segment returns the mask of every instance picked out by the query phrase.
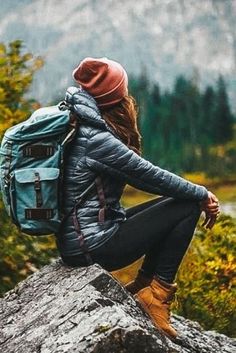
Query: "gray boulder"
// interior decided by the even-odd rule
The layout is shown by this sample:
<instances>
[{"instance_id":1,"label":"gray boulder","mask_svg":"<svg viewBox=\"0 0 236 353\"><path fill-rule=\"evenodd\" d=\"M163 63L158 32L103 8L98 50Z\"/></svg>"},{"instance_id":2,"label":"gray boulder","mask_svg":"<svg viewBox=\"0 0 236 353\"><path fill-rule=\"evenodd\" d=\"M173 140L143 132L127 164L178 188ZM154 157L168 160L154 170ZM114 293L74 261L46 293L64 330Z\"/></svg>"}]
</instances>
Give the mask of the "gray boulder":
<instances>
[{"instance_id":1,"label":"gray boulder","mask_svg":"<svg viewBox=\"0 0 236 353\"><path fill-rule=\"evenodd\" d=\"M15 288L7 293L0 301L0 353L62 353L66 352L87 353L208 353L231 353L236 352L236 341L224 335L211 331L204 331L199 324L175 315L172 317L173 325L180 334L178 340L174 343L157 330L139 304L113 276L96 264L85 268L72 268L64 266L59 259L43 268L18 284Z\"/></svg>"}]
</instances>

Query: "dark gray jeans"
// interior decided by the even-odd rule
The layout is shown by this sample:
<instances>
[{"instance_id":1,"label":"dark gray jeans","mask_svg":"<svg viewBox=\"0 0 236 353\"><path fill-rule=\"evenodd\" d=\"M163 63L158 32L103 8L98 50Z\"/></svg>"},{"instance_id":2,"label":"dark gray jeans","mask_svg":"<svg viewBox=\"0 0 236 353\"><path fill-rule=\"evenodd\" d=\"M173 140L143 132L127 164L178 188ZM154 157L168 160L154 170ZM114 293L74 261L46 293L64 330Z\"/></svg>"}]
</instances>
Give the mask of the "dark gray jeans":
<instances>
[{"instance_id":1,"label":"dark gray jeans","mask_svg":"<svg viewBox=\"0 0 236 353\"><path fill-rule=\"evenodd\" d=\"M155 274L167 282L173 282L180 264L188 248L201 213L198 201L194 201L175 199L168 197L159 197L130 208L126 209L127 215L127 220L119 225L121 226L106 243L100 247L90 252L92 258L94 262L99 264L108 271L113 271L126 266L145 255L144 261L142 265L142 269L146 274L151 276ZM83 255L73 256L74 257L63 258L65 263L72 266L87 266L86 261Z\"/></svg>"}]
</instances>

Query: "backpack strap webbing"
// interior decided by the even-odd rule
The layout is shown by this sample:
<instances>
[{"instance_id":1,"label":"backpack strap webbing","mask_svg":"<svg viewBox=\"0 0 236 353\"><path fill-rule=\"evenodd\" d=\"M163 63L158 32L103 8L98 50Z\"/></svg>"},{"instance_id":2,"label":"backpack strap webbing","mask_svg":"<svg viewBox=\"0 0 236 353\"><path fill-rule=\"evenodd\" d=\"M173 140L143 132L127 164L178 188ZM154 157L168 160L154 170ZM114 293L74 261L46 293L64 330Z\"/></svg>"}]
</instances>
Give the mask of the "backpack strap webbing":
<instances>
[{"instance_id":1,"label":"backpack strap webbing","mask_svg":"<svg viewBox=\"0 0 236 353\"><path fill-rule=\"evenodd\" d=\"M73 211L73 222L76 232L78 236L79 244L86 258L88 265L92 265L93 263L93 261L89 252L89 250L85 241L85 239L83 233L80 228L80 224L77 215L77 209L79 205L77 204L76 204Z\"/></svg>"},{"instance_id":2,"label":"backpack strap webbing","mask_svg":"<svg viewBox=\"0 0 236 353\"><path fill-rule=\"evenodd\" d=\"M5 149L5 156L6 154L5 163L4 178L6 185L9 181L11 167L12 153L12 143L11 141L7 141Z\"/></svg>"},{"instance_id":3,"label":"backpack strap webbing","mask_svg":"<svg viewBox=\"0 0 236 353\"><path fill-rule=\"evenodd\" d=\"M4 185L5 193L7 198L7 202L10 203L9 185L10 180L10 176L12 157L12 143L11 141L7 141L5 152L5 165L3 175L4 181Z\"/></svg>"},{"instance_id":4,"label":"backpack strap webbing","mask_svg":"<svg viewBox=\"0 0 236 353\"><path fill-rule=\"evenodd\" d=\"M103 223L105 221L105 217L106 201L103 186L102 181L100 176L98 176L95 180L100 205L100 209L98 214L98 218L99 222Z\"/></svg>"},{"instance_id":5,"label":"backpack strap webbing","mask_svg":"<svg viewBox=\"0 0 236 353\"><path fill-rule=\"evenodd\" d=\"M77 234L79 242L79 244L87 260L88 264L88 265L92 265L93 261L89 253L89 250L85 241L83 233L81 230L79 221L77 216L77 212L78 208L90 191L94 188L95 184L95 182L91 183L89 186L79 197L75 199L73 208L65 215L62 221L63 224L67 218L72 214L72 218L75 230Z\"/></svg>"},{"instance_id":6,"label":"backpack strap webbing","mask_svg":"<svg viewBox=\"0 0 236 353\"><path fill-rule=\"evenodd\" d=\"M104 222L105 218L105 214L106 202L105 196L102 183L101 178L99 175L95 180L80 196L76 201L75 199L75 204L73 208L66 216L63 221L72 213L73 222L76 233L77 233L80 246L85 256L88 263L88 265L92 265L93 261L89 252L89 250L85 241L83 233L81 230L80 224L77 216L77 212L78 208L82 201L84 201L85 196L87 196L88 192L91 191L95 183L97 190L100 206L98 217L99 222Z\"/></svg>"}]
</instances>

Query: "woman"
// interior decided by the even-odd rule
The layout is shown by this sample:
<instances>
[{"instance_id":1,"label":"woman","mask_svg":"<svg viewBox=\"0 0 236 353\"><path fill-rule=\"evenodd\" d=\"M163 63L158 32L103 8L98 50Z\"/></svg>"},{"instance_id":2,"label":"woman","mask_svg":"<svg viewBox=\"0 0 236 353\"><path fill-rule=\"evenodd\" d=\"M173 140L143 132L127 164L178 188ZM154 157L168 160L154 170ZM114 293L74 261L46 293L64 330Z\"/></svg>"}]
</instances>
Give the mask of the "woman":
<instances>
[{"instance_id":1,"label":"woman","mask_svg":"<svg viewBox=\"0 0 236 353\"><path fill-rule=\"evenodd\" d=\"M87 266L96 262L109 271L116 270L128 265L144 255L144 260L136 279L125 286L142 305L157 327L162 329L169 337L174 338L178 334L170 324L169 315L169 307L177 287L174 282L177 271L190 243L201 212L205 212L204 226L212 228L219 212L219 204L215 195L202 186L192 183L141 158L140 137L137 126L137 108L134 98L128 94L128 78L125 70L118 62L104 58L88 58L84 59L74 71L73 76L80 88L68 88L65 101L77 118L79 125L75 139L70 148L66 162L64 184L64 201L65 211L69 213L57 237L58 249L65 264L72 266ZM125 210L120 204L120 199L126 183L138 189L163 196ZM79 203L74 201L79 198Z\"/></svg>"}]
</instances>

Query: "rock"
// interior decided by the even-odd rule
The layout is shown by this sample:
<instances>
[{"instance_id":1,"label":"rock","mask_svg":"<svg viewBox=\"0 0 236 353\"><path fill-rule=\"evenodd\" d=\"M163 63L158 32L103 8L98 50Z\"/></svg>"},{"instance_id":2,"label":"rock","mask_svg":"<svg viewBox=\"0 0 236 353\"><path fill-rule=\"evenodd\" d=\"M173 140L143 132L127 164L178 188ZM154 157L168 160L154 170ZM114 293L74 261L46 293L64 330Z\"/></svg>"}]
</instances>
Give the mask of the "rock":
<instances>
[{"instance_id":1,"label":"rock","mask_svg":"<svg viewBox=\"0 0 236 353\"><path fill-rule=\"evenodd\" d=\"M0 352L15 353L61 353L65 352L88 353L193 353L206 353L210 352L229 353L236 352L236 342L224 335L211 331L204 331L199 324L178 316L172 316L173 325L180 333L178 340L174 343L167 338L154 327L148 316L141 308L139 304L115 278L97 264L88 267L74 268L64 266L59 259L43 268L18 284L15 288L7 293L0 301Z\"/></svg>"}]
</instances>

